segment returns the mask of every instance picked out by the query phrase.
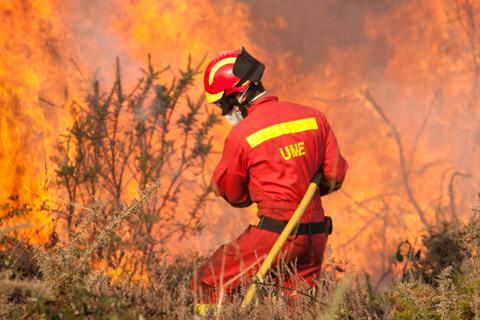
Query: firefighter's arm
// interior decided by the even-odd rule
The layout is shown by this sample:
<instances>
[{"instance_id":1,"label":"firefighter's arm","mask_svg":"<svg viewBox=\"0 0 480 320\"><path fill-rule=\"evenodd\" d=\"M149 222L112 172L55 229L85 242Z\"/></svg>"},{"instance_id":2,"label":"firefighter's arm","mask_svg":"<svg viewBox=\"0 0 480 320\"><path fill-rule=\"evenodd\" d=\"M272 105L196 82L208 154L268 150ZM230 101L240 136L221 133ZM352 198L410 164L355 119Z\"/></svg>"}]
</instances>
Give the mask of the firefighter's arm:
<instances>
[{"instance_id":1,"label":"firefighter's arm","mask_svg":"<svg viewBox=\"0 0 480 320\"><path fill-rule=\"evenodd\" d=\"M229 135L226 140L222 157L213 174L211 185L216 196L222 196L231 206L241 208L246 207L252 204L248 190L248 185L247 180L249 176L244 164L243 150L240 143L236 142L234 138Z\"/></svg>"},{"instance_id":2,"label":"firefighter's arm","mask_svg":"<svg viewBox=\"0 0 480 320\"><path fill-rule=\"evenodd\" d=\"M325 118L324 119L324 128L325 140L324 159L321 167L323 171L323 177L320 183L319 188L320 193L322 196L333 192L341 188L348 168L348 164L341 154L338 143L332 130Z\"/></svg>"},{"instance_id":3,"label":"firefighter's arm","mask_svg":"<svg viewBox=\"0 0 480 320\"><path fill-rule=\"evenodd\" d=\"M241 179L232 179L237 180L237 184L233 181L228 181L229 179L224 176L220 181L217 181L213 175L211 183L212 189L216 196L220 196L224 198L228 203L234 207L239 208L248 207L253 203L246 187L241 181ZM241 200L246 199L243 201Z\"/></svg>"}]
</instances>

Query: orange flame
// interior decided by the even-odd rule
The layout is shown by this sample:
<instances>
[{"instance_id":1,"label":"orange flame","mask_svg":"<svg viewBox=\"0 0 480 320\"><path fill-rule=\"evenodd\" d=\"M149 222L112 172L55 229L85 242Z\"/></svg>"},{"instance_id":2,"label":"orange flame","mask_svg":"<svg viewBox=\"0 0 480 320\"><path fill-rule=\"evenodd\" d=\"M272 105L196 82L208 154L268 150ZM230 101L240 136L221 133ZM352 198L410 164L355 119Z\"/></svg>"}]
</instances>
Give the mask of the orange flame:
<instances>
[{"instance_id":1,"label":"orange flame","mask_svg":"<svg viewBox=\"0 0 480 320\"><path fill-rule=\"evenodd\" d=\"M80 91L97 67L103 78L110 79L115 57L119 55L126 78L136 78L149 52L156 66L170 65L172 70L182 67L190 54L198 62L207 53L207 60L220 51L244 46L267 65L264 83L269 94L316 107L324 111L331 123L350 168L343 190L325 199L326 212L334 218L335 233L330 240L337 256L347 255L360 268L376 274L391 274L391 264L387 258L405 238L414 239L422 225L421 213L432 223L438 209L466 221L479 188L480 147L478 91L479 72L478 5L471 1L385 1L343 4L304 1L296 2L294 6L273 1L244 1L182 0L168 3L153 0L107 1L78 4L74 1L19 1L7 0L0 5L1 26L0 69L0 200L18 194L24 202L56 201L55 190L47 190L48 178L54 173L49 157L66 123L65 105L72 98L81 98ZM202 240L202 245L189 243L183 245L205 249L233 239L249 223L256 223L255 210L233 210L220 200L209 204L204 221L208 229L192 240ZM227 123L216 131L216 151L220 151L229 128ZM36 228L48 225L51 219L43 214L32 214L30 221ZM202 95L201 77L199 77L193 95ZM372 102L363 94L367 88L371 89ZM45 241L45 236L35 236L35 241ZM218 155L212 157L211 163L218 161ZM380 115L375 103L385 115ZM213 164L206 172L213 172Z\"/></svg>"}]
</instances>

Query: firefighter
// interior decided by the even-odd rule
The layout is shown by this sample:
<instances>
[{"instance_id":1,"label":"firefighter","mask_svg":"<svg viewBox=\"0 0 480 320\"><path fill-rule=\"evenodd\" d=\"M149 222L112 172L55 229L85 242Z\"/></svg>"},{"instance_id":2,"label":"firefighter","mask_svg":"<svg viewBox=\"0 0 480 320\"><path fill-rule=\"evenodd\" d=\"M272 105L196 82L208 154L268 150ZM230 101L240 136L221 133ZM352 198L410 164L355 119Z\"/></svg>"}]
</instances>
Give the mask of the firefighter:
<instances>
[{"instance_id":1,"label":"firefighter","mask_svg":"<svg viewBox=\"0 0 480 320\"><path fill-rule=\"evenodd\" d=\"M310 286L314 286L320 272L329 231L330 220L325 218L320 197L339 189L342 185L348 166L341 154L335 136L324 115L316 109L298 104L281 101L276 96L268 96L261 82L265 66L243 48L238 51L225 51L216 56L207 66L204 76L204 84L208 103L212 103L221 108L222 114L233 127L225 141L222 157L213 174L211 185L216 196L222 196L231 206L242 208L257 202L259 223L246 229L237 239L217 249L204 265L195 271L190 285L198 299L197 312L201 313L210 305L216 304L222 289L227 296L253 277L297 207L316 172L323 170L323 177L319 188L302 217L295 235L291 235L281 250L284 261L296 266L295 274ZM291 287L296 285L295 276L284 275L278 278L281 285ZM271 265L274 270L278 259Z\"/></svg>"}]
</instances>

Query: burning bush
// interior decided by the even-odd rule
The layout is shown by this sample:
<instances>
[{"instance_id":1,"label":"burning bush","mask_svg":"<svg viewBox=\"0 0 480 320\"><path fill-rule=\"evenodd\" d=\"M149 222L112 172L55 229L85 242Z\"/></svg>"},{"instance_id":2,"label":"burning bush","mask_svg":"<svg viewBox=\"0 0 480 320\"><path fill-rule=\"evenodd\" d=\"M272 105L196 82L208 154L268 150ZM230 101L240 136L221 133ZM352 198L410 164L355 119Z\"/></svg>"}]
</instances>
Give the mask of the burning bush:
<instances>
[{"instance_id":1,"label":"burning bush","mask_svg":"<svg viewBox=\"0 0 480 320\"><path fill-rule=\"evenodd\" d=\"M71 108L72 123L58 147L59 153L54 159L57 163L56 182L67 198L64 209L60 208L59 218L66 220L66 227L70 240L77 227L86 217L83 209L93 197L107 198L100 214L92 216L86 231L82 236L87 245L91 245L98 234L106 225L114 213L120 210L130 195L146 188L148 183L157 179L162 180L162 191L123 223L108 245L95 253L107 266L115 270L128 267L135 274L140 267L140 274L150 265L165 239L174 234L181 237L195 228L201 230L199 213L206 203L210 188L205 184L195 183L196 190L200 190L196 197L182 195L184 184L192 184L200 179L204 164L212 146L211 128L219 121L218 116L207 108L203 109L204 95L195 102L191 101L187 93L200 66L193 68L189 62L185 71L180 71L180 79L174 79L170 85L161 83L160 72L155 70L150 62L141 79L130 93L125 93L120 71L120 65L117 60L115 84L108 92L102 92L98 80L93 81L92 90L87 96L83 104L73 101Z\"/></svg>"}]
</instances>

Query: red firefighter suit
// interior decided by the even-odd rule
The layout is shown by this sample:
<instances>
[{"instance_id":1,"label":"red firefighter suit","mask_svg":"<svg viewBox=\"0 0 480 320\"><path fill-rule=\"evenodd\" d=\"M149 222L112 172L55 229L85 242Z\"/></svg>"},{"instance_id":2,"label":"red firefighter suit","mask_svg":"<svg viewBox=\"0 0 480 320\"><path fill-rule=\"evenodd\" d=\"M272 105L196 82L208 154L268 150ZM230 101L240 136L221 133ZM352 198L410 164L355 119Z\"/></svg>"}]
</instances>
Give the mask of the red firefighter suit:
<instances>
[{"instance_id":1,"label":"red firefighter suit","mask_svg":"<svg viewBox=\"0 0 480 320\"><path fill-rule=\"evenodd\" d=\"M277 97L270 96L257 100L248 110L248 116L232 129L225 142L222 158L213 174L212 186L217 196L221 196L233 206L240 206L251 201L258 203L258 218L265 217L282 221L289 221L308 187L311 180L320 168L323 172L323 178L320 187L302 217L301 223L321 222L325 220L320 196L340 189L348 167L347 163L340 153L337 141L324 115L319 111L313 108L292 103L278 101ZM232 242L217 249L204 265L195 272L190 287L197 295L201 303L212 304L216 303L220 288L228 284L224 289L227 295L254 276L280 234L250 226L245 232ZM287 241L281 251L285 256L286 261L296 263L296 276L304 279L308 285L312 285L320 272L326 244L326 236L324 232L310 235L299 235L293 240ZM295 283L293 277L285 276L280 284L291 287ZM275 270L277 261L273 262L272 269Z\"/></svg>"}]
</instances>

